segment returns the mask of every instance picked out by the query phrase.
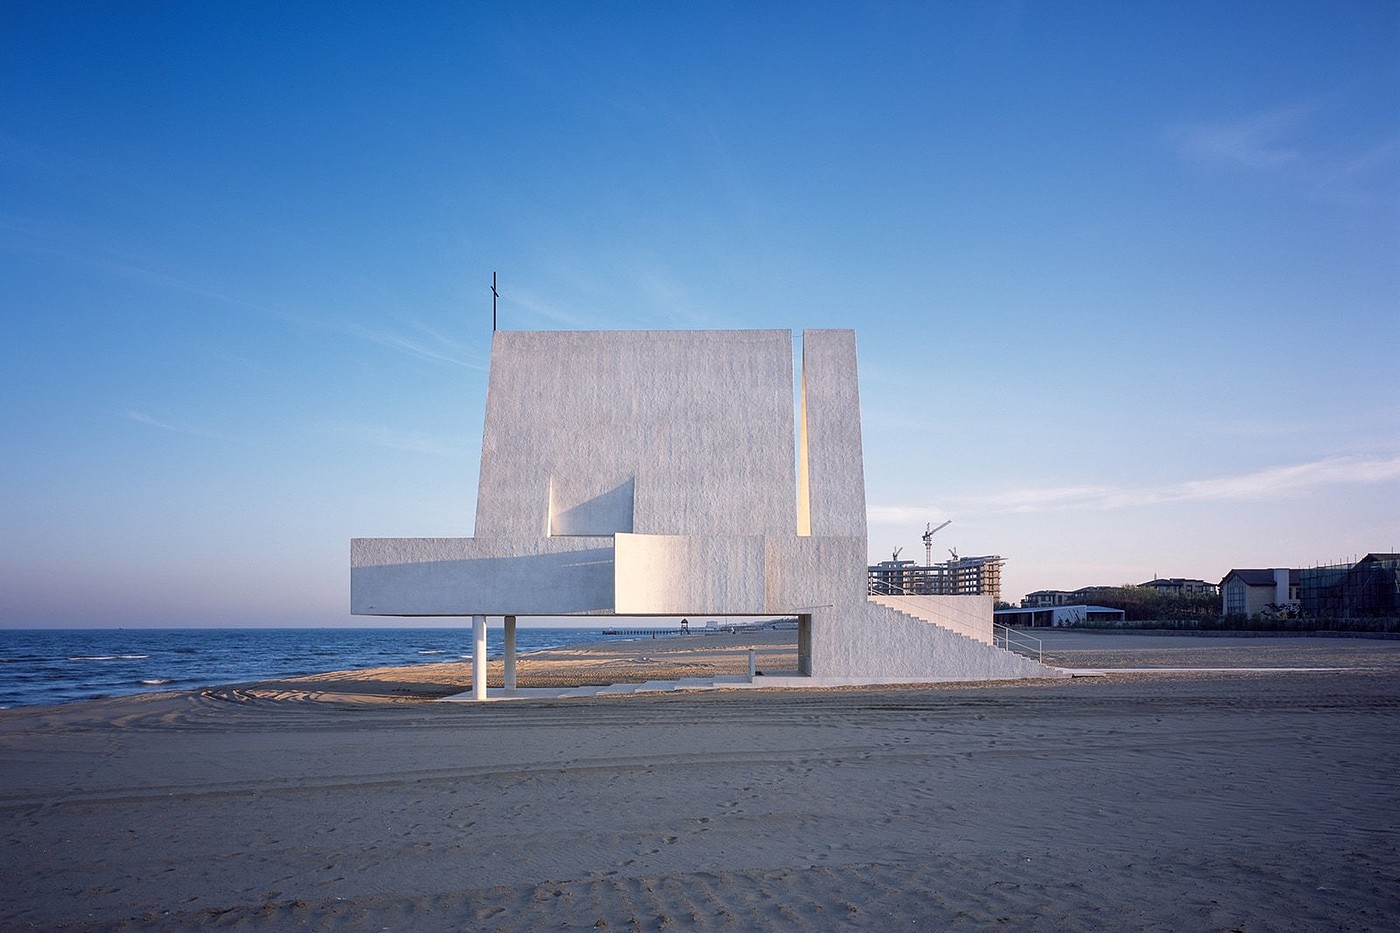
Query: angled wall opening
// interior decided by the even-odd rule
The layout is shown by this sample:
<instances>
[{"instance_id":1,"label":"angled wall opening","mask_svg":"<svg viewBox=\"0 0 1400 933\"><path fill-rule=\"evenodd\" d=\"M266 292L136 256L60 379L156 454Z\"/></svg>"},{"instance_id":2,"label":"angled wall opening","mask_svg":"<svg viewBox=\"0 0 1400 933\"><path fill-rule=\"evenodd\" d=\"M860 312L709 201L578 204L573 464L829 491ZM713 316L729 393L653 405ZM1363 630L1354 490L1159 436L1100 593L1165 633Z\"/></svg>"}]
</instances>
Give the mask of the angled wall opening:
<instances>
[{"instance_id":1,"label":"angled wall opening","mask_svg":"<svg viewBox=\"0 0 1400 933\"><path fill-rule=\"evenodd\" d=\"M551 477L549 491L549 536L587 536L602 537L633 533L635 497L635 477L630 477L600 490L596 485L581 485L563 478Z\"/></svg>"}]
</instances>

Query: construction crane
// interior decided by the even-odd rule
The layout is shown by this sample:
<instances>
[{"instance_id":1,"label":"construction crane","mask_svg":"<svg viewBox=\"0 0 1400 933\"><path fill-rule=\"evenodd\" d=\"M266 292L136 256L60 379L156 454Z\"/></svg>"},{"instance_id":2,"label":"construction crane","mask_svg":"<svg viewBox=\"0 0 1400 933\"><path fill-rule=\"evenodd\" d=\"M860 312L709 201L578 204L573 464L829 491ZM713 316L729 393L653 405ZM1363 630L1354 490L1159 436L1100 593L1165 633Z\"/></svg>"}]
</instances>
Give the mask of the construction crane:
<instances>
[{"instance_id":1,"label":"construction crane","mask_svg":"<svg viewBox=\"0 0 1400 933\"><path fill-rule=\"evenodd\" d=\"M897 562L899 554L902 550L902 547L896 547L892 555L892 562Z\"/></svg>"},{"instance_id":2,"label":"construction crane","mask_svg":"<svg viewBox=\"0 0 1400 933\"><path fill-rule=\"evenodd\" d=\"M933 528L930 523L926 523L926 530L923 534L923 540L926 550L926 557L925 566L932 566L931 553L932 555L932 546L931 539L934 534L951 524L951 520L947 520L941 524L937 528Z\"/></svg>"}]
</instances>

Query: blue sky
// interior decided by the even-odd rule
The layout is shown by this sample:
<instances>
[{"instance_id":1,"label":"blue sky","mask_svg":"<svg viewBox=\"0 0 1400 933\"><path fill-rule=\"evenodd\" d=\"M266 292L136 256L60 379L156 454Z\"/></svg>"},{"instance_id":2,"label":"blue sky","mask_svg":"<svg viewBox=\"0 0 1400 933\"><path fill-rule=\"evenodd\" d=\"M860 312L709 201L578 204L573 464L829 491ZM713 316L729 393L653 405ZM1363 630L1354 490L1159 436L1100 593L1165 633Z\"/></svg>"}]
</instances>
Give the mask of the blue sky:
<instances>
[{"instance_id":1,"label":"blue sky","mask_svg":"<svg viewBox=\"0 0 1400 933\"><path fill-rule=\"evenodd\" d=\"M1307 566L1400 547L1400 7L1393 3L608 3L344 4L9 2L0 9L0 294L3 307L1 626L348 624L348 538L471 534L490 328L489 279L499 271L501 326L513 329L855 327L860 350L871 558L923 556L922 529L950 518L935 551L1006 556L1005 595L1173 575L1217 580L1233 566Z\"/></svg>"}]
</instances>

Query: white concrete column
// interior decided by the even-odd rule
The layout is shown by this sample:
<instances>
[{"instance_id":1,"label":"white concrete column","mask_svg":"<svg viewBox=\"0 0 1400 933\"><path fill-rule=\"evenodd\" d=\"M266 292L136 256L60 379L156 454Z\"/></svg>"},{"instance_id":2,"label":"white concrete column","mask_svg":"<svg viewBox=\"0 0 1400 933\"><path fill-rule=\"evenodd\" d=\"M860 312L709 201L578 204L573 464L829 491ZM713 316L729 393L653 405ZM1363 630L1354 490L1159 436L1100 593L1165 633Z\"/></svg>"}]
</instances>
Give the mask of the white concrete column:
<instances>
[{"instance_id":1,"label":"white concrete column","mask_svg":"<svg viewBox=\"0 0 1400 933\"><path fill-rule=\"evenodd\" d=\"M751 683L756 677L756 649L748 649L748 679Z\"/></svg>"},{"instance_id":2,"label":"white concrete column","mask_svg":"<svg viewBox=\"0 0 1400 933\"><path fill-rule=\"evenodd\" d=\"M812 676L813 672L812 655L812 636L813 616L809 614L798 614L799 625L797 642L798 664L798 674L802 676Z\"/></svg>"},{"instance_id":3,"label":"white concrete column","mask_svg":"<svg viewBox=\"0 0 1400 933\"><path fill-rule=\"evenodd\" d=\"M504 619L504 690L513 692L516 688L516 617L508 614Z\"/></svg>"},{"instance_id":4,"label":"white concrete column","mask_svg":"<svg viewBox=\"0 0 1400 933\"><path fill-rule=\"evenodd\" d=\"M486 645L486 618L482 615L474 615L473 620L473 696L475 700L481 701L487 699L486 674L487 668Z\"/></svg>"}]
</instances>

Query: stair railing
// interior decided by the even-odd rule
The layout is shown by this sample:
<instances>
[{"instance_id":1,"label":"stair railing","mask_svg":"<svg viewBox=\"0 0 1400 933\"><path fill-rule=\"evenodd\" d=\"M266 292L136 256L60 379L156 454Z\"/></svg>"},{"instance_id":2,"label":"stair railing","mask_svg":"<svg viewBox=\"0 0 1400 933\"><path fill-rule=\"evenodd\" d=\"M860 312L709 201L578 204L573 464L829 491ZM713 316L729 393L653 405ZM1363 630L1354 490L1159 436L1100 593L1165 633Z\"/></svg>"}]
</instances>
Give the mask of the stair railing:
<instances>
[{"instance_id":1,"label":"stair railing","mask_svg":"<svg viewBox=\"0 0 1400 933\"><path fill-rule=\"evenodd\" d=\"M1031 658L1043 664L1043 642L1039 639L994 621L994 642L999 646Z\"/></svg>"}]
</instances>

